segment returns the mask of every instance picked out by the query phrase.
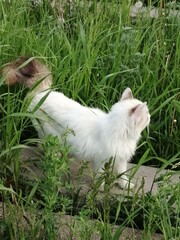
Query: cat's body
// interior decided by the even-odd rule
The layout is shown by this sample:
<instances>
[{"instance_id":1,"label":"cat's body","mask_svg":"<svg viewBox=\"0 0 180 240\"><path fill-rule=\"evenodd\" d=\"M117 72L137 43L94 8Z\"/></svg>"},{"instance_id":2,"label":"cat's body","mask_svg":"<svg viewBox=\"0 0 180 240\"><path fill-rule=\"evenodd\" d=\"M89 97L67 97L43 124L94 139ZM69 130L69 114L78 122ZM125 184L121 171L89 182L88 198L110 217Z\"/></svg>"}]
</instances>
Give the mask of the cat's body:
<instances>
[{"instance_id":1,"label":"cat's body","mask_svg":"<svg viewBox=\"0 0 180 240\"><path fill-rule=\"evenodd\" d=\"M149 112L146 104L138 100L133 98L131 90L128 88L124 91L122 97L117 103L113 105L110 111L106 113L96 108L88 108L68 98L62 93L54 91L48 90L44 87L43 91L38 91L34 94L28 111L33 111L41 99L44 97L44 101L34 113L37 117L38 121L34 118L32 123L38 132L40 139L49 134L58 136L61 139L62 134L66 132L68 128L73 131L67 135L67 144L70 145L70 152L77 159L89 161L93 161L95 170L102 171L105 162L109 161L111 157L114 159L114 164L113 169L114 173L119 174L126 172L127 168L127 163L135 153L138 141L141 135L142 130L149 124L150 118ZM127 184L128 180L124 174L118 181L119 185L124 188ZM22 77L27 78L27 74L23 75L21 71ZM133 187L132 182L129 187ZM37 67L37 72L39 71Z\"/></svg>"}]
</instances>

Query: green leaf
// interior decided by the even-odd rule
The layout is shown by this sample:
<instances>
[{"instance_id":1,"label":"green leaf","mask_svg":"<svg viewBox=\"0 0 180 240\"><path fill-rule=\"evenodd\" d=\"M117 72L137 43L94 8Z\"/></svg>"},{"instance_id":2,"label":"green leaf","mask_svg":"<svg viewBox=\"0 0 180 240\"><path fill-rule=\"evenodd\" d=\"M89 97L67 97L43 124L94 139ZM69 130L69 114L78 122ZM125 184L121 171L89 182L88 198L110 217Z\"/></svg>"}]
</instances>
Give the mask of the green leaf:
<instances>
[{"instance_id":1,"label":"green leaf","mask_svg":"<svg viewBox=\"0 0 180 240\"><path fill-rule=\"evenodd\" d=\"M35 113L37 111L47 98L51 91L48 91L41 99L31 112L31 113Z\"/></svg>"},{"instance_id":2,"label":"green leaf","mask_svg":"<svg viewBox=\"0 0 180 240\"><path fill-rule=\"evenodd\" d=\"M30 202L31 202L32 199L39 185L39 182L37 182L33 187L27 199L28 204Z\"/></svg>"},{"instance_id":3,"label":"green leaf","mask_svg":"<svg viewBox=\"0 0 180 240\"><path fill-rule=\"evenodd\" d=\"M174 100L172 101L175 108L179 113L180 111L180 101Z\"/></svg>"},{"instance_id":4,"label":"green leaf","mask_svg":"<svg viewBox=\"0 0 180 240\"><path fill-rule=\"evenodd\" d=\"M12 148L8 149L5 150L1 152L0 157L0 158L7 153L14 150L21 149L26 149L24 148L29 149L29 147L25 145L20 144L17 146L13 146Z\"/></svg>"},{"instance_id":5,"label":"green leaf","mask_svg":"<svg viewBox=\"0 0 180 240\"><path fill-rule=\"evenodd\" d=\"M1 184L0 185L0 191L8 191L12 193L15 193L12 188L8 188Z\"/></svg>"}]
</instances>

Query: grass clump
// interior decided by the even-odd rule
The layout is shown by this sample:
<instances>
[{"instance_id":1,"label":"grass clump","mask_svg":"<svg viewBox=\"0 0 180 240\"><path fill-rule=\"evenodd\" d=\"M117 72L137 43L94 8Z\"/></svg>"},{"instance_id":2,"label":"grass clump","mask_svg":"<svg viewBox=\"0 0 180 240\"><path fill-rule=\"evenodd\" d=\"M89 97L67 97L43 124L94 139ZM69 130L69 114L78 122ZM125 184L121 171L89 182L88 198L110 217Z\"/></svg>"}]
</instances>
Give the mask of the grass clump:
<instances>
[{"instance_id":1,"label":"grass clump","mask_svg":"<svg viewBox=\"0 0 180 240\"><path fill-rule=\"evenodd\" d=\"M160 171L167 168L175 170L179 175L179 125L180 97L179 92L180 26L178 17L169 17L165 14L154 20L147 17L142 18L139 16L135 19L130 18L129 11L133 1L98 1L74 1L73 6L67 5L64 10L64 23L60 22L57 9L53 9L48 1L42 0L42 4L34 5L29 1L0 1L1 36L0 43L0 66L23 55L38 57L48 64L52 70L54 87L68 96L85 105L99 107L105 111L109 110L110 106L118 100L121 92L129 85L136 97L148 102L151 115L150 133L144 131L141 142L133 161L138 163L138 167L142 164L150 164L160 167ZM78 224L73 221L71 216L68 226L69 240L75 236L81 239L91 239L93 233L103 239L118 239L125 227L129 226L143 229L142 239L152 239L152 234L158 231L162 233L165 239L179 239L179 212L180 208L179 199L179 184L169 183L169 177L173 172L159 180L158 192L152 197L152 193L139 195L113 197L109 191L113 180L108 167L105 172L107 185L102 203L99 207L95 201L98 197L98 186L94 183L94 188L89 191L83 205L75 200L81 190L74 193L73 187L67 181L65 186L63 180L64 173L69 178L68 162L68 150L63 141L60 145L56 138L50 137L40 143L35 132L31 125L30 120L33 116L27 114L28 100L25 96L25 91L19 86L10 89L4 85L4 79L0 81L0 196L2 215L0 222L0 239L57 239L59 235L57 227L58 218L68 213L72 216L75 212ZM23 164L20 157L22 150L37 142L41 144L46 155L40 157L41 168L44 172L44 179L38 178L34 181L26 181L22 177ZM65 197L60 192L65 187L69 197ZM87 222L93 218L97 218L95 222ZM113 231L116 224L120 225Z\"/></svg>"}]
</instances>

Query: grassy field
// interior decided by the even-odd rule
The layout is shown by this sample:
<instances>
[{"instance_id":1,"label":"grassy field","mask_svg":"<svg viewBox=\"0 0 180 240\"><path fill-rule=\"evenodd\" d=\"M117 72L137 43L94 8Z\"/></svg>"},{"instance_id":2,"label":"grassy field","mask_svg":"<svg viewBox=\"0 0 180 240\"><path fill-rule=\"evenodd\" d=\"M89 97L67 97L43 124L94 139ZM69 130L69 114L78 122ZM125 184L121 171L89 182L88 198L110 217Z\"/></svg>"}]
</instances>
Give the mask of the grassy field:
<instances>
[{"instance_id":1,"label":"grassy field","mask_svg":"<svg viewBox=\"0 0 180 240\"><path fill-rule=\"evenodd\" d=\"M145 130L133 161L137 163L140 158L143 164L151 165L175 170L179 174L180 144L180 127L179 123L180 103L180 19L163 15L156 19L142 18L131 19L129 15L130 1L95 1L91 4L87 1L79 1L72 7L66 6L64 15L65 23L59 23L57 11L51 8L47 1L37 6L32 6L31 1L22 1L18 0L11 3L7 1L0 1L0 66L23 55L34 56L48 64L53 74L53 84L56 89L85 105L102 108L105 112L118 100L122 92L127 86L131 88L135 97L147 102L150 110L151 120L149 133ZM3 213L0 219L0 239L57 239L57 232L54 211L58 211L61 216L67 213L73 214L73 198L61 197L58 192L62 185L61 180L62 174L68 171L67 157L68 149L63 145L59 146L57 139L49 138L42 142L36 138L36 134L30 123L31 116L27 116L26 112L28 104L28 100L25 95L27 91L18 86L11 89L4 85L4 78L0 82L0 200L2 204ZM167 175L159 185L159 191L154 197L150 193L141 197L135 196L131 198L131 207L122 207L120 200L115 210L113 222L109 208L111 201L108 188L103 201L103 212L99 212L93 202L97 192L93 189L89 194L87 203L78 213L78 219L83 230L81 235L77 236L75 225L71 225L72 239L75 235L79 239L90 239L91 231L98 231L102 239L117 239L125 226L139 227L143 228L143 239L152 239L152 234L157 231L161 232L166 240L180 239L180 184L169 184ZM43 167L47 177L42 181L26 182L21 178L21 162L19 158L19 150L37 142L46 150ZM24 212L28 212L31 217L26 222L27 227L21 227L24 220ZM86 223L95 215L97 220L93 228ZM136 221L137 215L142 219L141 226L137 226ZM60 148L64 158L57 158L57 152ZM116 221L122 210L123 221ZM112 228L116 223L120 224L115 233ZM5 208L9 213L5 216Z\"/></svg>"}]
</instances>

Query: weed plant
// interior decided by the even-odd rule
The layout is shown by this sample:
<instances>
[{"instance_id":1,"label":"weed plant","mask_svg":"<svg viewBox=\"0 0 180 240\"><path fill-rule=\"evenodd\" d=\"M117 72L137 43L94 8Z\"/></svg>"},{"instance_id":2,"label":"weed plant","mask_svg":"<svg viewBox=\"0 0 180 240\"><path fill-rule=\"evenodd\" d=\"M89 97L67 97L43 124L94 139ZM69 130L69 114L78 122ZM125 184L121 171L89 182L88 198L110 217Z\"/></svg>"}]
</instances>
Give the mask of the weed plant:
<instances>
[{"instance_id":1,"label":"weed plant","mask_svg":"<svg viewBox=\"0 0 180 240\"><path fill-rule=\"evenodd\" d=\"M23 55L37 57L43 62L48 64L52 71L54 88L82 104L100 108L106 111L119 99L121 93L127 86L131 88L135 97L148 102L151 115L151 121L149 133L145 130L133 161L138 164L135 173L141 164L157 166L161 169L174 169L179 175L180 136L179 125L180 101L180 82L180 18L175 16L170 18L166 14L154 19L139 16L135 19L130 18L129 13L132 1L101 0L97 1L78 1L72 6L67 5L64 10L64 23L59 21L57 11L51 7L48 0L38 1L43 4L32 5L32 1L1 1L0 2L0 66ZM59 193L63 185L62 175L68 172L67 161L68 150L63 143L59 144L56 138L50 137L40 144L44 146L45 154L41 160L45 178L34 182L26 182L21 178L22 163L20 159L21 150L40 141L36 138L36 133L29 122L33 115L27 113L28 101L25 90L20 86L9 88L3 84L5 79L1 78L0 85L0 199L2 212L0 222L0 239L58 239L59 233L55 213L59 216L72 213L74 208L78 208L71 198L64 197ZM112 197L109 192L112 182L109 165L105 170L106 187L101 209L95 203L98 192L98 186L94 186L87 196L87 202L79 209L77 219L79 223L78 227L70 220L69 229L70 234L68 239L73 239L74 235L79 239L91 239L92 234L97 233L101 239L118 239L125 227L129 226L143 229L142 239L152 239L152 234L159 230L163 235L164 239L179 239L180 225L180 204L179 200L180 188L179 184L170 183L169 178L173 173L169 170L169 174L160 180L158 192L154 195L150 193L141 195ZM88 225L88 221L96 215L96 221ZM65 186L72 192L72 186ZM57 155L58 149L62 156ZM116 224L120 225L113 231Z\"/></svg>"}]
</instances>

